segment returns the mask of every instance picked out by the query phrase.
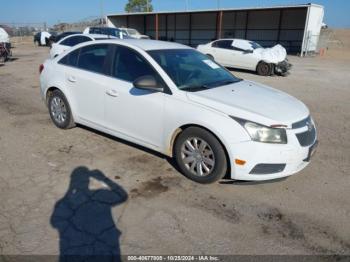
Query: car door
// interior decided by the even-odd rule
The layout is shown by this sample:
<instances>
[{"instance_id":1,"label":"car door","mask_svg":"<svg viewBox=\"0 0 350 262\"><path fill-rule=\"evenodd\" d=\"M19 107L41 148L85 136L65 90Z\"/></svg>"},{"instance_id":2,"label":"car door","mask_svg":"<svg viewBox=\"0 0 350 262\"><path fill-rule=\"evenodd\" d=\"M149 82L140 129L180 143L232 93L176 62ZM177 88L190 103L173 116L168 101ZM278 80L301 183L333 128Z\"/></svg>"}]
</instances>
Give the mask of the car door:
<instances>
[{"instance_id":1,"label":"car door","mask_svg":"<svg viewBox=\"0 0 350 262\"><path fill-rule=\"evenodd\" d=\"M78 60L77 58L76 66L72 67L66 67L65 74L65 81L69 91L71 93L70 97L74 100L74 110L79 119L85 122L95 124L102 126L104 125L104 103L106 88L106 79L110 78L106 74L106 63L107 63L111 46L107 44L96 44L86 46L74 51L69 54L79 53Z\"/></svg>"},{"instance_id":2,"label":"car door","mask_svg":"<svg viewBox=\"0 0 350 262\"><path fill-rule=\"evenodd\" d=\"M212 44L212 48L213 52L212 54L216 62L217 62L224 66L230 66L230 61L229 57L231 52L232 46L232 40L218 40Z\"/></svg>"},{"instance_id":3,"label":"car door","mask_svg":"<svg viewBox=\"0 0 350 262\"><path fill-rule=\"evenodd\" d=\"M257 61L257 57L254 53L254 51L248 41L245 40L235 39L232 44L233 50L232 54L233 56L232 60L234 61L235 65L235 67L252 70L256 70L256 66L259 61Z\"/></svg>"},{"instance_id":4,"label":"car door","mask_svg":"<svg viewBox=\"0 0 350 262\"><path fill-rule=\"evenodd\" d=\"M128 139L142 144L154 147L160 147L162 143L164 108L164 100L166 95L162 92L158 92L138 89L133 86L133 82L139 77L147 75L151 75L161 82L160 77L146 59L138 52L130 48L123 46L115 45L114 61L111 67L111 79L107 82L109 87L105 96L105 114L106 124L108 128L123 135Z\"/></svg>"}]
</instances>

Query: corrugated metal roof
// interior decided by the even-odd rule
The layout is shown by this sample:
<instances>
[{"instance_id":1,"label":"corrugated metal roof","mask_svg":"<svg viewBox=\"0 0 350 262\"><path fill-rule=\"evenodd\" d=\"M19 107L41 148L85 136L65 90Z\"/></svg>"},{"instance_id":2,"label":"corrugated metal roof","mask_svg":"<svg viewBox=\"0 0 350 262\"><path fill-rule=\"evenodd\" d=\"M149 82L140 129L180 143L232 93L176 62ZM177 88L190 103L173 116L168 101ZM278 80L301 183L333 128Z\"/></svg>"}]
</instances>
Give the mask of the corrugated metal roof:
<instances>
[{"instance_id":1,"label":"corrugated metal roof","mask_svg":"<svg viewBox=\"0 0 350 262\"><path fill-rule=\"evenodd\" d=\"M194 10L174 11L169 11L149 12L143 12L125 13L111 14L107 15L107 17L116 16L123 16L144 15L165 14L187 13L203 13L207 12L228 11L239 11L256 10L277 9L299 8L303 8L312 6L317 7L323 8L323 6L318 4L308 3L309 4L291 5L283 5L267 7L266 6L260 7L235 8L230 8L212 9Z\"/></svg>"}]
</instances>

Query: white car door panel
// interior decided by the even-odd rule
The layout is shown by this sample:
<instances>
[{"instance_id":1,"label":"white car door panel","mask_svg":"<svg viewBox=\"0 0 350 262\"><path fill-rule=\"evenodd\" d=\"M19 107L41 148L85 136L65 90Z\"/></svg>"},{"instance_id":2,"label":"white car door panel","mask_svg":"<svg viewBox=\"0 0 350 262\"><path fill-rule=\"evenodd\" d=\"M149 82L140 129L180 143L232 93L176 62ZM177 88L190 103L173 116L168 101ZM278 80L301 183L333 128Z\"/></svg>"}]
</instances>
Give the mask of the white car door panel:
<instances>
[{"instance_id":1,"label":"white car door panel","mask_svg":"<svg viewBox=\"0 0 350 262\"><path fill-rule=\"evenodd\" d=\"M75 111L75 115L84 120L99 125L104 125L104 98L106 90L106 81L109 77L104 74L104 70L106 59L108 58L109 46L108 44L99 44L83 47L72 52L67 56L62 59L64 64L69 65L65 67L65 82L68 89L74 99Z\"/></svg>"},{"instance_id":2,"label":"white car door panel","mask_svg":"<svg viewBox=\"0 0 350 262\"><path fill-rule=\"evenodd\" d=\"M112 130L123 134L147 144L158 147L162 146L164 107L164 97L165 93L138 89L133 86L132 82L141 76L154 74L152 67L144 60L142 56L135 51L125 47L118 46L116 50L114 67L112 70L112 76L106 81L106 85L112 87L105 91L105 119L107 127Z\"/></svg>"},{"instance_id":3,"label":"white car door panel","mask_svg":"<svg viewBox=\"0 0 350 262\"><path fill-rule=\"evenodd\" d=\"M67 67L65 71L65 81L70 93L73 94L74 103L76 112L75 113L78 117L90 122L100 125L104 125L104 111L103 104L104 106L105 83L104 85L106 76L71 67Z\"/></svg>"},{"instance_id":4,"label":"white car door panel","mask_svg":"<svg viewBox=\"0 0 350 262\"><path fill-rule=\"evenodd\" d=\"M215 61L222 65L227 66L229 61L228 56L227 58L229 52L228 51L230 50L219 48L214 47L213 50L214 55L213 56Z\"/></svg>"},{"instance_id":5,"label":"white car door panel","mask_svg":"<svg viewBox=\"0 0 350 262\"><path fill-rule=\"evenodd\" d=\"M164 107L164 93L148 91L135 88L132 83L117 79L110 78L106 83L110 86L114 86L114 88L110 88L106 90L104 101L105 109L104 115L106 120L106 127L114 131L122 133L130 137L154 146L159 147L162 141Z\"/></svg>"}]
</instances>

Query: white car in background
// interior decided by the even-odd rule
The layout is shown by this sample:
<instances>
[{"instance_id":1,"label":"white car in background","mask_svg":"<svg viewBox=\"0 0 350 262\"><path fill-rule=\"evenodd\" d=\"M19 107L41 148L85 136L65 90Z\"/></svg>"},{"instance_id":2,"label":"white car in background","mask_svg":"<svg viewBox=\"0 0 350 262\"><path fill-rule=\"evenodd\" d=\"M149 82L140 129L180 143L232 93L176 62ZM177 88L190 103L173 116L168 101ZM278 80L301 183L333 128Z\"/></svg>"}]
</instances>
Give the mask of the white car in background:
<instances>
[{"instance_id":1,"label":"white car in background","mask_svg":"<svg viewBox=\"0 0 350 262\"><path fill-rule=\"evenodd\" d=\"M83 34L99 34L111 36L121 39L129 39L130 37L125 33L120 30L120 29L112 27L87 27L83 32Z\"/></svg>"},{"instance_id":2,"label":"white car in background","mask_svg":"<svg viewBox=\"0 0 350 262\"><path fill-rule=\"evenodd\" d=\"M53 43L51 48L50 51L50 57L53 58L59 55L69 49L81 43L92 41L110 39L116 39L116 37L106 35L94 34L73 34L75 35L70 35L62 39L58 42L57 43Z\"/></svg>"},{"instance_id":3,"label":"white car in background","mask_svg":"<svg viewBox=\"0 0 350 262\"><path fill-rule=\"evenodd\" d=\"M132 38L139 39L150 39L150 37L149 36L140 34L136 29L130 28L119 28L121 31L127 35Z\"/></svg>"},{"instance_id":4,"label":"white car in background","mask_svg":"<svg viewBox=\"0 0 350 262\"><path fill-rule=\"evenodd\" d=\"M286 75L291 67L286 57L287 55L286 50L281 45L277 45L271 48L264 48L257 43L252 41L240 39L221 39L202 45L198 45L197 49L225 67L229 67L254 71L260 75L267 76L275 73L283 75Z\"/></svg>"},{"instance_id":5,"label":"white car in background","mask_svg":"<svg viewBox=\"0 0 350 262\"><path fill-rule=\"evenodd\" d=\"M317 137L315 125L306 106L296 98L267 86L235 77L226 69L194 49L177 43L149 40L126 39L126 40L105 40L80 44L55 58L46 60L40 67L41 96L48 107L52 121L58 128L65 129L72 128L78 123L160 152L175 159L181 171L189 178L200 183L210 183L218 180L229 174L232 179L243 180L266 180L288 176L298 172L307 166L317 144Z\"/></svg>"}]
</instances>

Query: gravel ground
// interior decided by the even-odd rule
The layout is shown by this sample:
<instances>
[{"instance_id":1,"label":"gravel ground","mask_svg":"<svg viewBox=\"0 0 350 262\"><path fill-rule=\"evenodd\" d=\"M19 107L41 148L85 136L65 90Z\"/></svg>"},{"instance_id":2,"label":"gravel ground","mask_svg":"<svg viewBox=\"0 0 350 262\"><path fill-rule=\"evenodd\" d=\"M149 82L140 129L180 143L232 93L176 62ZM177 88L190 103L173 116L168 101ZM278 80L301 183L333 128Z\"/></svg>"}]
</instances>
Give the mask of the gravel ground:
<instances>
[{"instance_id":1,"label":"gravel ground","mask_svg":"<svg viewBox=\"0 0 350 262\"><path fill-rule=\"evenodd\" d=\"M120 248L121 254L350 254L350 138L350 92L349 57L289 58L294 65L290 77L261 77L249 72L232 72L240 77L264 83L287 92L302 100L310 109L318 127L320 144L317 153L309 166L298 174L283 180L256 183L250 182L226 181L210 185L202 185L191 182L176 171L171 161L156 153L82 127L64 131L55 128L39 95L38 67L48 55L48 48L38 48L29 43L17 45L13 51L15 59L0 68L0 254L63 254L80 253L84 254L117 252Z\"/></svg>"}]
</instances>

